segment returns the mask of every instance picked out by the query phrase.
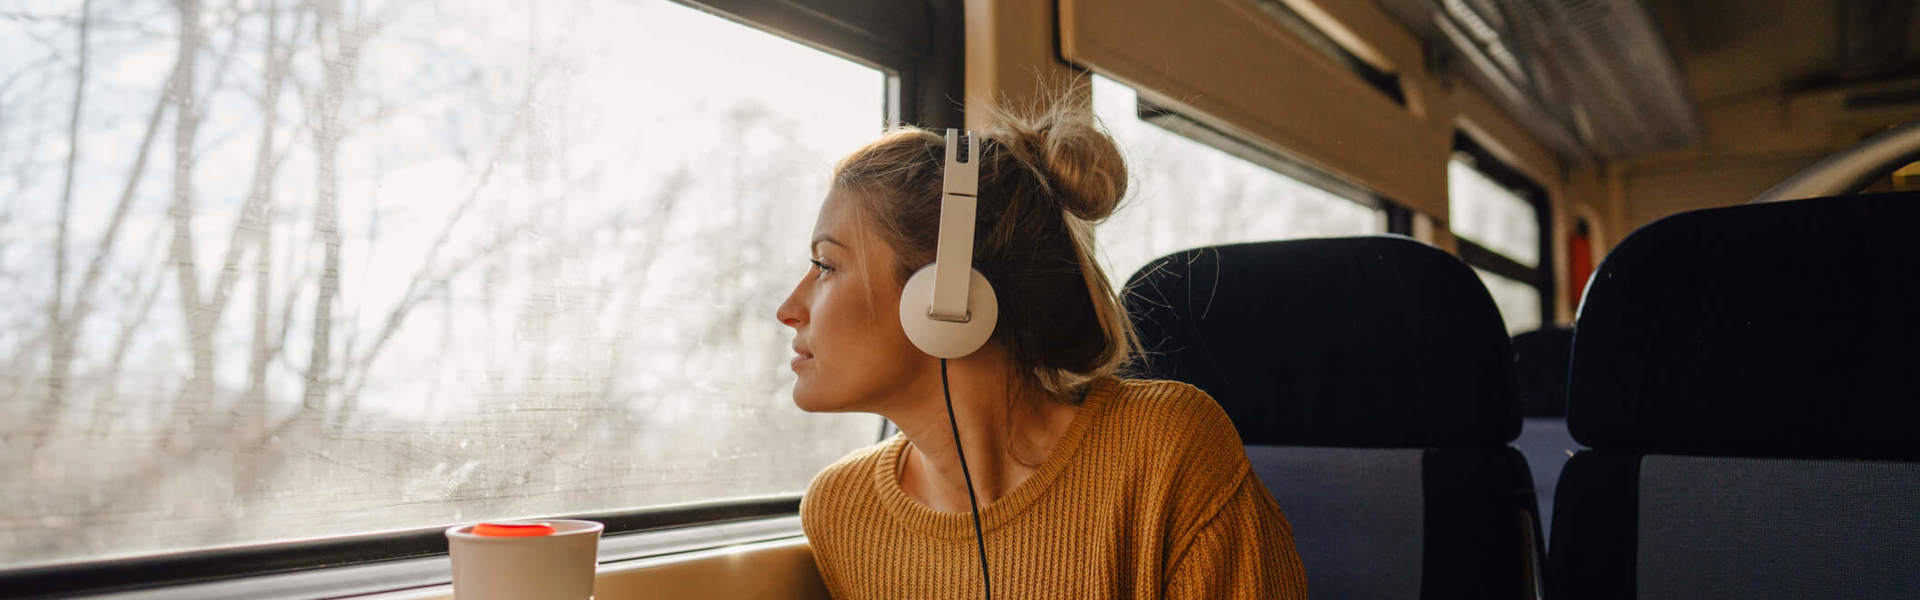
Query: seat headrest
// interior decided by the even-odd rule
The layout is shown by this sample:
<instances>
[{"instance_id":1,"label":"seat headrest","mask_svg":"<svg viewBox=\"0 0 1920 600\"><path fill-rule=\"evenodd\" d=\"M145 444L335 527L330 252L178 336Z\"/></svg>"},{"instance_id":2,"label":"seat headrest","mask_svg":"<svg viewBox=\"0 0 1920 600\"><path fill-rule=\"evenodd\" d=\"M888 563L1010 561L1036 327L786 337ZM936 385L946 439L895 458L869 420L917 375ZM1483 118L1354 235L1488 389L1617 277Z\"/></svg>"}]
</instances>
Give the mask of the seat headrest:
<instances>
[{"instance_id":1,"label":"seat headrest","mask_svg":"<svg viewBox=\"0 0 1920 600\"><path fill-rule=\"evenodd\" d=\"M1520 334L1511 338L1515 356L1515 367L1522 404L1522 412L1524 417L1564 417L1566 413L1566 388L1573 332L1571 327L1549 327Z\"/></svg>"},{"instance_id":2,"label":"seat headrest","mask_svg":"<svg viewBox=\"0 0 1920 600\"><path fill-rule=\"evenodd\" d=\"M1909 415L1920 399L1913 373L1920 368L1920 248L1912 233L1920 219L1920 193L1898 193L1740 206L1683 213L1643 226L1620 243L1599 266L1578 317L1570 375L1569 426L1576 439L1593 448L1648 453L1760 457L1920 459Z\"/></svg>"},{"instance_id":3,"label":"seat headrest","mask_svg":"<svg viewBox=\"0 0 1920 600\"><path fill-rule=\"evenodd\" d=\"M1375 236L1254 243L1194 249L1157 259L1136 273L1126 287L1127 305L1147 353L1142 375L1188 382L1211 394L1229 414L1246 444L1369 447L1460 447L1501 445L1517 436L1520 426L1519 403L1513 387L1512 354L1500 315L1488 292L1467 265L1447 253L1401 236Z\"/></svg>"}]
</instances>

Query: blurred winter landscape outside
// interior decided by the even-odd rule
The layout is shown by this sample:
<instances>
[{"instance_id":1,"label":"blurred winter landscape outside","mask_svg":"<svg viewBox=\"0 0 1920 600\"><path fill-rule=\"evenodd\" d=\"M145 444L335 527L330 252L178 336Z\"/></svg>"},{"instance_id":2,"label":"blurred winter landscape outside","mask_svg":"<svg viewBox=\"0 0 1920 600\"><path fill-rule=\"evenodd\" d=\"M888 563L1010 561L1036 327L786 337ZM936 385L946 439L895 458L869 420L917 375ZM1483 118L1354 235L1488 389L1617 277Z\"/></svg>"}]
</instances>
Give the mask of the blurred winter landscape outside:
<instances>
[{"instance_id":1,"label":"blurred winter landscape outside","mask_svg":"<svg viewBox=\"0 0 1920 600\"><path fill-rule=\"evenodd\" d=\"M771 312L806 267L806 237L832 162L882 130L884 78L880 72L666 1L487 2L274 0L149 2L13 3L0 17L0 295L0 391L6 484L0 485L0 562L10 564L444 524L485 518L597 511L801 490L815 470L879 434L877 417L805 415L790 405L789 334Z\"/></svg>"},{"instance_id":2,"label":"blurred winter landscape outside","mask_svg":"<svg viewBox=\"0 0 1920 600\"><path fill-rule=\"evenodd\" d=\"M816 470L879 435L876 416L803 414L790 403L789 337L772 310L806 269L806 241L833 162L883 130L883 72L664 0L582 0L461 3L432 0L16 0L0 10L0 375L0 567L430 526L494 518L607 511L802 490ZM1135 174L1129 204L1098 232L1116 284L1153 257L1199 244L1380 231L1378 213L1136 119L1131 89L1096 78L1095 108L1122 144Z\"/></svg>"}]
</instances>

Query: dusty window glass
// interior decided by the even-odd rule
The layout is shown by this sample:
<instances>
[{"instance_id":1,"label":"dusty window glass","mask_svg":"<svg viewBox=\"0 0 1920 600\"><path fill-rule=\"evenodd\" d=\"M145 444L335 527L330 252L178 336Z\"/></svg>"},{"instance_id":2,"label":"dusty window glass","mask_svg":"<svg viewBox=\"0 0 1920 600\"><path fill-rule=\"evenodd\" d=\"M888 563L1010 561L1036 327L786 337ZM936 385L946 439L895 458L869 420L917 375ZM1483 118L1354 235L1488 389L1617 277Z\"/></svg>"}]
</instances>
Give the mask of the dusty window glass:
<instances>
[{"instance_id":1,"label":"dusty window glass","mask_svg":"<svg viewBox=\"0 0 1920 600\"><path fill-rule=\"evenodd\" d=\"M1115 138L1127 162L1131 179L1127 198L1111 219L1097 228L1096 235L1109 275L1118 286L1151 260L1180 250L1211 245L1290 238L1381 233L1385 223L1377 210L1291 178L1137 118L1137 94L1124 84L1095 76L1092 85L1094 112Z\"/></svg>"},{"instance_id":2,"label":"dusty window glass","mask_svg":"<svg viewBox=\"0 0 1920 600\"><path fill-rule=\"evenodd\" d=\"M0 298L0 538L0 566L436 525L490 518L588 512L800 491L819 468L878 435L878 417L805 415L790 404L789 332L772 313L806 268L806 239L834 160L876 136L885 120L883 72L664 0L242 2L120 2L81 14L80 2L19 2L0 12Z\"/></svg>"},{"instance_id":3,"label":"dusty window glass","mask_svg":"<svg viewBox=\"0 0 1920 600\"><path fill-rule=\"evenodd\" d=\"M1449 163L1449 222L1453 232L1529 267L1538 267L1540 262L1540 231L1538 214L1535 208L1518 193L1492 180L1465 161L1457 157Z\"/></svg>"},{"instance_id":4,"label":"dusty window glass","mask_svg":"<svg viewBox=\"0 0 1920 600\"><path fill-rule=\"evenodd\" d=\"M1509 336L1540 329L1542 312L1540 290L1532 285L1505 277L1475 266L1475 271L1490 293L1506 325Z\"/></svg>"}]
</instances>

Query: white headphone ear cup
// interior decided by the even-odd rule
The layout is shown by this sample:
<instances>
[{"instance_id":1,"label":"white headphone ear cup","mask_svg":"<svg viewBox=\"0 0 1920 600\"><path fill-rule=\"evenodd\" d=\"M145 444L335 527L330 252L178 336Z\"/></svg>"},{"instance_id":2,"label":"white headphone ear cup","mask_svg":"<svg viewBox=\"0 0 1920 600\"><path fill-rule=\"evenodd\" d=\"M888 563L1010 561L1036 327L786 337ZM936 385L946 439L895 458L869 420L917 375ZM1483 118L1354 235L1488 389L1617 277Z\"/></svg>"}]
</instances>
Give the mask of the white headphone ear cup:
<instances>
[{"instance_id":1,"label":"white headphone ear cup","mask_svg":"<svg viewBox=\"0 0 1920 600\"><path fill-rule=\"evenodd\" d=\"M902 292L899 313L901 323L909 340L924 353L940 358L960 358L977 351L991 337L997 322L997 298L989 282L979 271L970 269L970 280L968 306L971 318L966 322L950 322L932 318L929 313L932 304L935 275L934 265L930 264L916 272L907 282Z\"/></svg>"}]
</instances>

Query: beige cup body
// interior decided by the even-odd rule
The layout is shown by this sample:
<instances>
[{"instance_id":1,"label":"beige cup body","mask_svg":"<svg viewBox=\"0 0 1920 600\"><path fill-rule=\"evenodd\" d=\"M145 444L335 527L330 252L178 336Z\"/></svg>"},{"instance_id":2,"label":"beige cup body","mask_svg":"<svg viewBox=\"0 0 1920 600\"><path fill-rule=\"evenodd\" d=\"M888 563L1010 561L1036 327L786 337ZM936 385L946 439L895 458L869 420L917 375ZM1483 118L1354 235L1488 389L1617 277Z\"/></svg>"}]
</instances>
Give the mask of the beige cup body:
<instances>
[{"instance_id":1,"label":"beige cup body","mask_svg":"<svg viewBox=\"0 0 1920 600\"><path fill-rule=\"evenodd\" d=\"M557 529L553 535L528 537L484 537L472 534L473 525L453 527L446 530L452 562L453 583L456 600L587 600L592 595L597 557L597 542L603 526L598 522L570 520L544 520Z\"/></svg>"}]
</instances>

